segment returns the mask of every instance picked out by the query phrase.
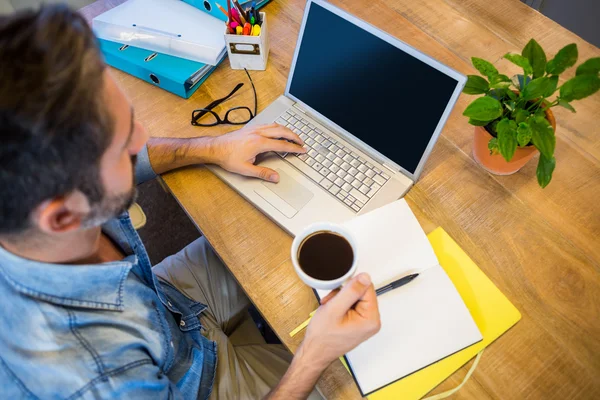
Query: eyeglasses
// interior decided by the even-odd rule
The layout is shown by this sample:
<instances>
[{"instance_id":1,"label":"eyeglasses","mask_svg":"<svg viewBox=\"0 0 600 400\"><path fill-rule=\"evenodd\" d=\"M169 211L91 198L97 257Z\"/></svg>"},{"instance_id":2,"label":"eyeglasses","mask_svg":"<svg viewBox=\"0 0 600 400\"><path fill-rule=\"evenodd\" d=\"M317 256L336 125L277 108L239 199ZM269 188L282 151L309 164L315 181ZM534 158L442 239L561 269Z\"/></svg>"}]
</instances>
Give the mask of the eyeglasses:
<instances>
[{"instance_id":1,"label":"eyeglasses","mask_svg":"<svg viewBox=\"0 0 600 400\"><path fill-rule=\"evenodd\" d=\"M207 127L223 124L242 125L247 123L255 117L257 110L257 96L254 84L246 68L245 71L251 83L254 95L254 113L246 106L235 107L230 109L226 112L225 116L222 120L217 113L211 110L226 101L238 91L244 84L240 83L225 97L214 101L204 108L194 110L192 113L191 125Z\"/></svg>"}]
</instances>

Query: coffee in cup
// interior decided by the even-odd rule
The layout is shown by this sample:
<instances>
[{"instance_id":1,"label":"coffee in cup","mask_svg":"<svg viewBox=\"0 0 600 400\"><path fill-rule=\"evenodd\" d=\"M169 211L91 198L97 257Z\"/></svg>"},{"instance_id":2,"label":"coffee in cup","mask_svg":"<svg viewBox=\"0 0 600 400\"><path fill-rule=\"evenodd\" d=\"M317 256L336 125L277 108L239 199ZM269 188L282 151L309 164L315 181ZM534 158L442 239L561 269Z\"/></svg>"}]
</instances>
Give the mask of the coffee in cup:
<instances>
[{"instance_id":1,"label":"coffee in cup","mask_svg":"<svg viewBox=\"0 0 600 400\"><path fill-rule=\"evenodd\" d=\"M339 234L331 231L317 231L312 234L303 240L299 247L297 256L300 267L306 274L316 279L327 281L338 279L348 273L353 264L354 257L354 253L351 245L346 238Z\"/></svg>"},{"instance_id":2,"label":"coffee in cup","mask_svg":"<svg viewBox=\"0 0 600 400\"><path fill-rule=\"evenodd\" d=\"M297 235L292 244L291 255L295 270L301 279L308 285L316 289L329 290L336 289L353 276L357 267L357 252L354 238L351 232L343 226L326 222L319 222L311 225L298 235Z\"/></svg>"}]
</instances>

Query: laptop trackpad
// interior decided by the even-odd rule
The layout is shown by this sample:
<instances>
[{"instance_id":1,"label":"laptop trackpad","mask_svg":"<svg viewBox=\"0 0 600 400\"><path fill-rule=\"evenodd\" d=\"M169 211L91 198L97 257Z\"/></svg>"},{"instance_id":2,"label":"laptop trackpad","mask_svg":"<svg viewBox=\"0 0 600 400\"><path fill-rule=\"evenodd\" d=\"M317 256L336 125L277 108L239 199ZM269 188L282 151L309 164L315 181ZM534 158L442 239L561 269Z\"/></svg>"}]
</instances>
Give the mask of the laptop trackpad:
<instances>
[{"instance_id":1,"label":"laptop trackpad","mask_svg":"<svg viewBox=\"0 0 600 400\"><path fill-rule=\"evenodd\" d=\"M262 198L288 218L291 218L307 204L311 200L314 195L313 193L280 169L276 169L280 177L279 183L261 182L264 187L258 187L254 191Z\"/></svg>"}]
</instances>

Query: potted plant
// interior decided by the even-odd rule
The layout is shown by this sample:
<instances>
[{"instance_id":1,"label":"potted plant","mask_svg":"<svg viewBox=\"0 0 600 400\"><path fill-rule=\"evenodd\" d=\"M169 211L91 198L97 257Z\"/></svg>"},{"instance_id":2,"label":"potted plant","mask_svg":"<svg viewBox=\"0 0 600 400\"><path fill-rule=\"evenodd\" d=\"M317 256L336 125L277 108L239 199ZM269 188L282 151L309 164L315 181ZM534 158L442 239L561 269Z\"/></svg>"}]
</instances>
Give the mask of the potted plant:
<instances>
[{"instance_id":1,"label":"potted plant","mask_svg":"<svg viewBox=\"0 0 600 400\"><path fill-rule=\"evenodd\" d=\"M495 174L504 175L515 173L539 152L540 154L536 174L539 185L543 188L549 184L556 164L554 153L556 140L555 133L556 126L551 107L560 106L576 112L570 102L588 97L600 89L600 57L590 59L580 65L576 71L576 76L558 86L559 75L576 63L578 55L576 44L570 44L561 49L552 60L547 61L545 52L535 40L531 39L524 48L521 54L506 54L504 58L521 67L524 72L511 78L502 74L489 62L473 56L472 64L484 77L469 74L463 93L484 95L468 105L463 114L469 118L469 123L475 126L473 155L476 161L487 170ZM557 90L557 97L550 99Z\"/></svg>"}]
</instances>

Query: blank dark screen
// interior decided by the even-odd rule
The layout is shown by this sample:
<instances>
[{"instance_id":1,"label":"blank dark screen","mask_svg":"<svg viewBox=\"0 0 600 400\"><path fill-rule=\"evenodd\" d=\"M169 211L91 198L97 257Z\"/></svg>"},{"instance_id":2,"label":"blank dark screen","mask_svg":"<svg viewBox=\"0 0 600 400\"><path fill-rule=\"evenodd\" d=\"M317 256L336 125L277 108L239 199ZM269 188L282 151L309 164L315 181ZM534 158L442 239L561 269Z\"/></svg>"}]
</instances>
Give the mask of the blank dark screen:
<instances>
[{"instance_id":1,"label":"blank dark screen","mask_svg":"<svg viewBox=\"0 0 600 400\"><path fill-rule=\"evenodd\" d=\"M310 2L310 9L294 71L290 89L292 95L369 145L413 174L457 85L456 80L320 6Z\"/></svg>"}]
</instances>

